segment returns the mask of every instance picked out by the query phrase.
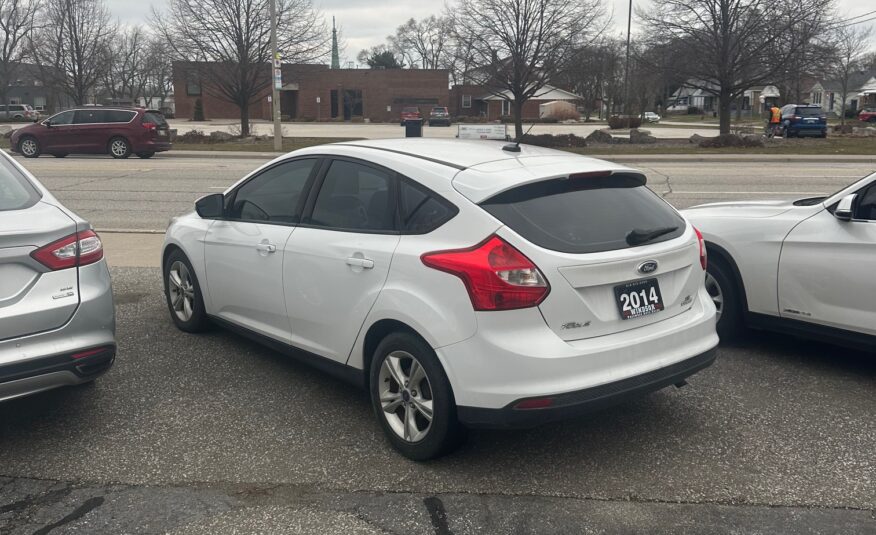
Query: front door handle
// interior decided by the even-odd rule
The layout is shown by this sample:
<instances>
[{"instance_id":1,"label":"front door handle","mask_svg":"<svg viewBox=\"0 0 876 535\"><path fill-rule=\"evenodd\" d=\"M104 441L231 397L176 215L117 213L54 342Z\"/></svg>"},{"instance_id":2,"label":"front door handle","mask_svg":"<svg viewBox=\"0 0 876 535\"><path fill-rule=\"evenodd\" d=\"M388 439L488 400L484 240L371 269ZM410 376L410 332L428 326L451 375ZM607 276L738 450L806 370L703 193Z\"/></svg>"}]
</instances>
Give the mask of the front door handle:
<instances>
[{"instance_id":1,"label":"front door handle","mask_svg":"<svg viewBox=\"0 0 876 535\"><path fill-rule=\"evenodd\" d=\"M346 264L355 267L359 267L365 269L372 269L374 266L374 261L370 259L364 258L355 257L351 257L346 259Z\"/></svg>"},{"instance_id":2,"label":"front door handle","mask_svg":"<svg viewBox=\"0 0 876 535\"><path fill-rule=\"evenodd\" d=\"M277 249L275 245L265 241L260 243L256 246L257 251L261 254L266 255L271 253L275 253Z\"/></svg>"}]
</instances>

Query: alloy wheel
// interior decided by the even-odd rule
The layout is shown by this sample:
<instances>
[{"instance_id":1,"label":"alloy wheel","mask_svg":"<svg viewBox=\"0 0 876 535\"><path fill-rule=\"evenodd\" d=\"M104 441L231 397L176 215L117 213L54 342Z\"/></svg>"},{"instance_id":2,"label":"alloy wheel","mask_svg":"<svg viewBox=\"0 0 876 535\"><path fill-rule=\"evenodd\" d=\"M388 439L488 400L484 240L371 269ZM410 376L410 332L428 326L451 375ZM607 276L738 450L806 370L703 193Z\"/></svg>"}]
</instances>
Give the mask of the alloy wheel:
<instances>
[{"instance_id":1,"label":"alloy wheel","mask_svg":"<svg viewBox=\"0 0 876 535\"><path fill-rule=\"evenodd\" d=\"M393 351L384 360L380 368L378 392L383 415L390 427L397 436L410 443L419 442L427 436L431 428L433 416L433 395L431 385L425 370L417 359L406 351Z\"/></svg>"},{"instance_id":2,"label":"alloy wheel","mask_svg":"<svg viewBox=\"0 0 876 535\"><path fill-rule=\"evenodd\" d=\"M32 139L26 139L21 142L20 149L23 155L27 156L31 156L37 153L38 147L36 142Z\"/></svg>"},{"instance_id":3,"label":"alloy wheel","mask_svg":"<svg viewBox=\"0 0 876 535\"><path fill-rule=\"evenodd\" d=\"M711 297L716 308L716 322L720 320L723 311L724 299L724 295L722 290L716 279L710 273L706 272L705 281L705 286L707 291Z\"/></svg>"},{"instance_id":4,"label":"alloy wheel","mask_svg":"<svg viewBox=\"0 0 876 535\"><path fill-rule=\"evenodd\" d=\"M175 261L171 266L168 276L168 290L173 310L177 317L183 322L187 322L192 318L194 301L194 287L189 269L182 261Z\"/></svg>"},{"instance_id":5,"label":"alloy wheel","mask_svg":"<svg viewBox=\"0 0 876 535\"><path fill-rule=\"evenodd\" d=\"M128 151L128 146L125 140L117 139L112 141L110 149L113 155L117 157L122 157L126 155Z\"/></svg>"}]
</instances>

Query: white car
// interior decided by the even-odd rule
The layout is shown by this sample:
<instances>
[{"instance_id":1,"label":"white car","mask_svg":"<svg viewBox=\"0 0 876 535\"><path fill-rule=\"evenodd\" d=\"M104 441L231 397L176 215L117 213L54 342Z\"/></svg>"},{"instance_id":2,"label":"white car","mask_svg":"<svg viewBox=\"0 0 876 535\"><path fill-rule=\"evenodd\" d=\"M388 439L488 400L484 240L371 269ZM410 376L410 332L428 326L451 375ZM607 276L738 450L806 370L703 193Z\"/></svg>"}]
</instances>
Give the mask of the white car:
<instances>
[{"instance_id":1,"label":"white car","mask_svg":"<svg viewBox=\"0 0 876 535\"><path fill-rule=\"evenodd\" d=\"M407 457L420 460L442 455L458 444L466 427L532 426L672 385L682 386L686 377L714 362L717 342L714 305L704 287L705 251L696 231L668 204L646 187L643 172L556 150L486 141L416 139L347 142L298 150L264 165L224 192L199 199L196 212L173 219L167 231L162 261L170 317L182 331L200 331L210 321L236 330L366 387L389 442Z\"/></svg>"},{"instance_id":2,"label":"white car","mask_svg":"<svg viewBox=\"0 0 876 535\"><path fill-rule=\"evenodd\" d=\"M867 350L876 350L876 208L876 173L830 196L787 201L733 202L709 204L691 208L681 212L702 231L707 244L709 259L706 287L713 297L719 314L718 331L722 338L733 336L745 325L794 334Z\"/></svg>"},{"instance_id":3,"label":"white car","mask_svg":"<svg viewBox=\"0 0 876 535\"><path fill-rule=\"evenodd\" d=\"M661 116L653 112L645 112L643 115L645 121L651 123L655 123L660 121L661 120Z\"/></svg>"}]
</instances>

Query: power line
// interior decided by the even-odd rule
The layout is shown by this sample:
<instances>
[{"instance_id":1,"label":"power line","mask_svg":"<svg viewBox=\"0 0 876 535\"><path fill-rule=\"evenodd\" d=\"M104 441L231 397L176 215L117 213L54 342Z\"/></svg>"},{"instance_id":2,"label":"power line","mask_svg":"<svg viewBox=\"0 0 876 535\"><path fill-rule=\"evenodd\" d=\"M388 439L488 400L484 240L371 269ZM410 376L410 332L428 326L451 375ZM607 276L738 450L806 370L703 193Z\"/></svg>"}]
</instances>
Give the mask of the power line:
<instances>
[{"instance_id":1,"label":"power line","mask_svg":"<svg viewBox=\"0 0 876 535\"><path fill-rule=\"evenodd\" d=\"M849 23L838 26L840 28L851 26L872 21L876 21L876 16L874 16L870 18Z\"/></svg>"}]
</instances>

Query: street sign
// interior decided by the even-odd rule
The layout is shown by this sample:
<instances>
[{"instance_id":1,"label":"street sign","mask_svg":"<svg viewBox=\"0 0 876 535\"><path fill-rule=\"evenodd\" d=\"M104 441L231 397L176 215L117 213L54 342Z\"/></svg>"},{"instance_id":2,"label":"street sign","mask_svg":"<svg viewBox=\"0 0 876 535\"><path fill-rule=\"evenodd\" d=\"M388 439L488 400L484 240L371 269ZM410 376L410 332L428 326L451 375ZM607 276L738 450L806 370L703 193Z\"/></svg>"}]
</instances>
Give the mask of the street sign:
<instances>
[{"instance_id":1,"label":"street sign","mask_svg":"<svg viewBox=\"0 0 876 535\"><path fill-rule=\"evenodd\" d=\"M277 89L282 89L282 73L281 69L275 67L274 72L274 87Z\"/></svg>"},{"instance_id":2,"label":"street sign","mask_svg":"<svg viewBox=\"0 0 876 535\"><path fill-rule=\"evenodd\" d=\"M507 125L503 124L458 124L458 130L457 137L460 139L474 139L497 140L507 140Z\"/></svg>"},{"instance_id":3,"label":"street sign","mask_svg":"<svg viewBox=\"0 0 876 535\"><path fill-rule=\"evenodd\" d=\"M318 105L321 101L321 97L317 96L316 98L316 102Z\"/></svg>"}]
</instances>

